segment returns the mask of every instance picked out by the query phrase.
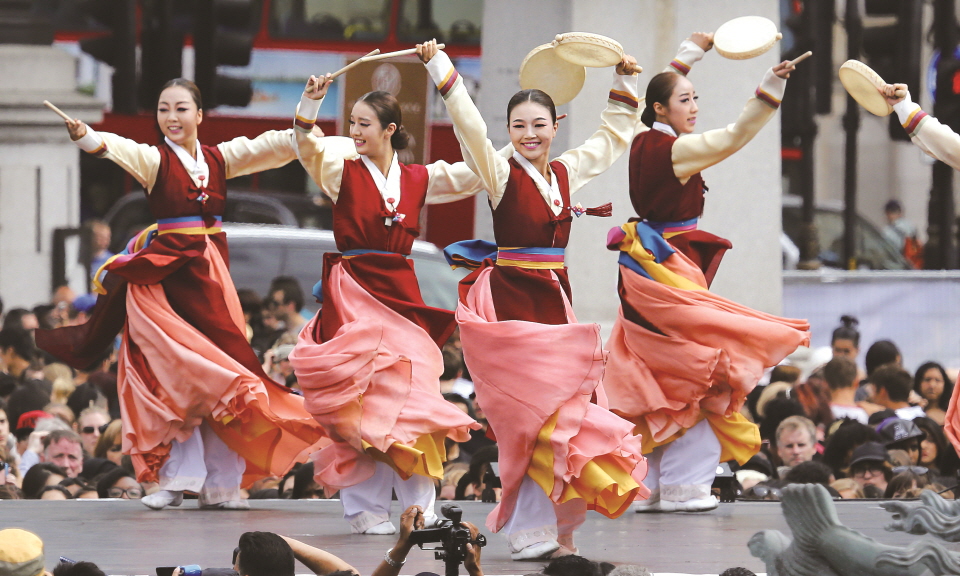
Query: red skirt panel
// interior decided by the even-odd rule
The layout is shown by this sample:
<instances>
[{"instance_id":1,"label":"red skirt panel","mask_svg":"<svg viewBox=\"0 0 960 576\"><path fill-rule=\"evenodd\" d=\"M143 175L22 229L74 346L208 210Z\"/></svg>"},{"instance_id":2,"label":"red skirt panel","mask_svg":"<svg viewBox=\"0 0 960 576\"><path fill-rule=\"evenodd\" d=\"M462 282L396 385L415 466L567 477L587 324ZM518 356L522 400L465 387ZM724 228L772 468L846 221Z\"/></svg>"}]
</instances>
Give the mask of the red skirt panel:
<instances>
[{"instance_id":1,"label":"red skirt panel","mask_svg":"<svg viewBox=\"0 0 960 576\"><path fill-rule=\"evenodd\" d=\"M512 266L498 266L491 260L485 260L482 266L461 281L459 288L460 301L465 301L470 288L475 284L481 272L488 268L492 268L489 279L491 294L498 321L518 320L553 325L568 324L567 312L564 302L564 294L568 301L572 302L572 294L566 268L558 269L531 269Z\"/></svg>"},{"instance_id":2,"label":"red skirt panel","mask_svg":"<svg viewBox=\"0 0 960 576\"><path fill-rule=\"evenodd\" d=\"M672 247L681 252L699 267L703 273L709 289L716 274L722 259L726 251L732 248L732 243L728 240L701 230L694 230L670 237L668 241Z\"/></svg>"}]
</instances>

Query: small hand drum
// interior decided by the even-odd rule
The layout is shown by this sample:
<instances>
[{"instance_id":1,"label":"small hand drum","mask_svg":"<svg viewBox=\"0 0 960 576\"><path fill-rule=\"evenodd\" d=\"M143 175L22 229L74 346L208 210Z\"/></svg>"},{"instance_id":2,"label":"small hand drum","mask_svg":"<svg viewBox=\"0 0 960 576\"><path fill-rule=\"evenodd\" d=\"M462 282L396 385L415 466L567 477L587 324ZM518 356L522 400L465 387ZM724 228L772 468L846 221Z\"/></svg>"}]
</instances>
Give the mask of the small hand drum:
<instances>
[{"instance_id":1,"label":"small hand drum","mask_svg":"<svg viewBox=\"0 0 960 576\"><path fill-rule=\"evenodd\" d=\"M591 67L606 67L615 66L622 61L624 54L622 46L616 41L610 38L596 34L581 32L573 32L556 35L553 46L559 57L569 62L580 66Z\"/></svg>"},{"instance_id":2,"label":"small hand drum","mask_svg":"<svg viewBox=\"0 0 960 576\"><path fill-rule=\"evenodd\" d=\"M539 46L530 51L522 62L520 67L519 82L522 89L538 89L550 95L556 105L564 104L572 100L582 89L585 79L585 70L583 66L572 63L559 56L552 43L547 43Z\"/></svg>"},{"instance_id":3,"label":"small hand drum","mask_svg":"<svg viewBox=\"0 0 960 576\"><path fill-rule=\"evenodd\" d=\"M893 109L887 102L880 90L885 84L884 80L873 70L862 62L855 60L849 60L840 66L838 75L841 82L849 94L864 108L872 114L883 117L892 113Z\"/></svg>"},{"instance_id":4,"label":"small hand drum","mask_svg":"<svg viewBox=\"0 0 960 576\"><path fill-rule=\"evenodd\" d=\"M718 28L714 34L714 46L719 54L727 59L741 60L753 58L762 55L772 48L783 36L778 31L775 23L766 18L757 16L744 16L728 21Z\"/></svg>"}]
</instances>

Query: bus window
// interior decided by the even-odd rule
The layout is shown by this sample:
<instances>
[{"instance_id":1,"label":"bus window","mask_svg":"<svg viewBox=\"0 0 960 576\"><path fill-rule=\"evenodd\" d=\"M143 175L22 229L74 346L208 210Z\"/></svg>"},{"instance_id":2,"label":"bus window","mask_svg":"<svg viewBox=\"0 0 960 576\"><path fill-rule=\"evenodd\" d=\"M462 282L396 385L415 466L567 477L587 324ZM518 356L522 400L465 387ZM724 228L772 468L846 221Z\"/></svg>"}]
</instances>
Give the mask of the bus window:
<instances>
[{"instance_id":1,"label":"bus window","mask_svg":"<svg viewBox=\"0 0 960 576\"><path fill-rule=\"evenodd\" d=\"M390 20L391 6L390 0L272 0L270 14L270 32L274 38L300 38L318 40L343 40L365 42L382 40L386 38Z\"/></svg>"},{"instance_id":2,"label":"bus window","mask_svg":"<svg viewBox=\"0 0 960 576\"><path fill-rule=\"evenodd\" d=\"M400 21L398 27L398 39L402 41L421 42L433 38L450 45L480 45L483 8L483 2L474 0L446 0L439 2L432 0L401 0Z\"/></svg>"}]
</instances>

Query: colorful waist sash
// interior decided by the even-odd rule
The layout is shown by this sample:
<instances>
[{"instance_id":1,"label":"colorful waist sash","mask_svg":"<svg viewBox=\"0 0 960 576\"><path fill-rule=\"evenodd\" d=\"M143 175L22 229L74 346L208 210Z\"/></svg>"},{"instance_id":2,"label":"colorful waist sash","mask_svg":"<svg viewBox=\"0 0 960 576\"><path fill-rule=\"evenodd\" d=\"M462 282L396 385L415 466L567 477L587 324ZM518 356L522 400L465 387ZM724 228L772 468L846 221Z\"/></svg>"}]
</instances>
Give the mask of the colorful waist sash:
<instances>
[{"instance_id":1,"label":"colorful waist sash","mask_svg":"<svg viewBox=\"0 0 960 576\"><path fill-rule=\"evenodd\" d=\"M643 222L666 239L679 234L697 229L698 225L698 218L696 217L684 221L672 222L657 222L645 220Z\"/></svg>"},{"instance_id":2,"label":"colorful waist sash","mask_svg":"<svg viewBox=\"0 0 960 576\"><path fill-rule=\"evenodd\" d=\"M173 233L188 234L216 234L222 232L222 216L214 216L215 222L213 226L207 227L203 218L199 216L186 216L188 217L166 218L157 220L157 230L160 235Z\"/></svg>"},{"instance_id":3,"label":"colorful waist sash","mask_svg":"<svg viewBox=\"0 0 960 576\"><path fill-rule=\"evenodd\" d=\"M498 248L496 265L505 266L512 266L531 269L564 269L564 248L542 247L520 247L518 248Z\"/></svg>"}]
</instances>

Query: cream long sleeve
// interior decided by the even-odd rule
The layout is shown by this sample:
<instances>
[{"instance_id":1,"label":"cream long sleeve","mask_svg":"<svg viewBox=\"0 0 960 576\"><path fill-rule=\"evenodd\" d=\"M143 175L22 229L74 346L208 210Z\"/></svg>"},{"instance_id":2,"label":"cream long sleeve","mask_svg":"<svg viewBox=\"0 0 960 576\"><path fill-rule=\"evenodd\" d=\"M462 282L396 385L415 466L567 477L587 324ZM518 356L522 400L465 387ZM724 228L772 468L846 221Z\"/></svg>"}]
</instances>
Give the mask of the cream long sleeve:
<instances>
[{"instance_id":1,"label":"cream long sleeve","mask_svg":"<svg viewBox=\"0 0 960 576\"><path fill-rule=\"evenodd\" d=\"M934 117L922 110L920 106L912 101L908 92L907 96L893 107L901 123L911 139L923 152L936 159L949 165L955 169L960 171L960 137L949 127L941 123Z\"/></svg>"},{"instance_id":2,"label":"cream long sleeve","mask_svg":"<svg viewBox=\"0 0 960 576\"><path fill-rule=\"evenodd\" d=\"M722 161L746 145L776 113L785 89L787 80L777 77L770 68L766 73L763 80L753 96L748 101L736 122L724 128L712 130L699 134L682 135L673 143L672 158L675 176L684 184L695 174Z\"/></svg>"},{"instance_id":3,"label":"cream long sleeve","mask_svg":"<svg viewBox=\"0 0 960 576\"><path fill-rule=\"evenodd\" d=\"M313 127L321 100L311 100L304 94L296 114L294 131L298 148L298 156L305 169L326 195L336 204L341 185L344 161L359 158L353 139L345 137L316 137L307 127ZM428 172L428 185L425 204L449 203L473 196L483 190L483 183L464 162L450 163L439 161L425 166ZM511 145L497 153L508 157L514 151Z\"/></svg>"},{"instance_id":4,"label":"cream long sleeve","mask_svg":"<svg viewBox=\"0 0 960 576\"><path fill-rule=\"evenodd\" d=\"M296 151L293 130L265 132L252 140L245 137L240 137L217 145L224 158L227 179L283 166L296 158ZM134 177L149 193L154 186L162 157L157 147L139 143L112 133L95 131L88 126L86 135L75 143L84 151L113 161Z\"/></svg>"},{"instance_id":5,"label":"cream long sleeve","mask_svg":"<svg viewBox=\"0 0 960 576\"><path fill-rule=\"evenodd\" d=\"M466 163L479 177L490 198L491 204L495 210L507 186L510 169L507 155L495 150L487 135L487 126L468 93L448 56L440 50L427 65L427 69L440 91L453 122L455 131ZM568 168L569 190L572 195L590 180L607 169L628 148L634 132L638 105L637 90L637 77L617 75L610 93L607 107L601 115L601 127L582 145L566 152L558 158ZM540 190L546 195L548 191Z\"/></svg>"},{"instance_id":6,"label":"cream long sleeve","mask_svg":"<svg viewBox=\"0 0 960 576\"><path fill-rule=\"evenodd\" d=\"M705 56L705 51L699 46L691 40L684 40L681 44L675 57L661 72L671 72L686 76L691 70L693 65L700 61ZM639 98L639 104L636 127L634 136L651 129L641 121L641 117L646 107L645 95Z\"/></svg>"}]
</instances>

